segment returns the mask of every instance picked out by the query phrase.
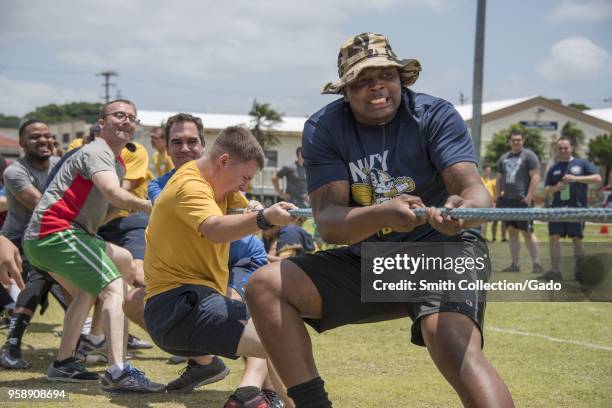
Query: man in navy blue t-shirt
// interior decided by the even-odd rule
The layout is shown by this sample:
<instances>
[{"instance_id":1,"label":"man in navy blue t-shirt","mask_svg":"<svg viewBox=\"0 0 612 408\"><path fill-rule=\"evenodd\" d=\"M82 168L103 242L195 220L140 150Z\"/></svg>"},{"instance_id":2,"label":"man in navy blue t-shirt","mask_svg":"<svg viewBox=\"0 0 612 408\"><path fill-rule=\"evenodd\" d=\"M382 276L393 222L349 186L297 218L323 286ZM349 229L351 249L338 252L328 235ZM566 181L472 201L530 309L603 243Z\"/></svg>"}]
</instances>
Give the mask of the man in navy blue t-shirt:
<instances>
[{"instance_id":1,"label":"man in navy blue t-shirt","mask_svg":"<svg viewBox=\"0 0 612 408\"><path fill-rule=\"evenodd\" d=\"M290 396L298 407L331 407L323 382L318 374L304 321L320 332L347 324L408 316L412 319L412 343L427 347L435 363L466 405L512 406L512 398L503 381L481 351L485 299L455 303L430 301L401 303L361 302L360 242L409 242L414 241L469 242L487 249L481 238L464 230L469 224L463 220L453 220L431 207L492 207L491 198L479 176L470 135L463 120L449 102L406 89L415 82L421 69L418 60L399 60L392 50L386 37L379 34L365 33L351 38L342 45L338 61L340 81L326 84L322 93L342 94L342 98L329 104L310 117L304 127L302 143L311 207L322 237L326 242L351 246L295 256L260 268L247 285L247 300L259 335ZM412 209L429 206L427 219L417 218Z\"/></svg>"},{"instance_id":2,"label":"man in navy blue t-shirt","mask_svg":"<svg viewBox=\"0 0 612 408\"><path fill-rule=\"evenodd\" d=\"M601 177L597 172L596 167L589 160L572 157L573 148L569 139L561 138L556 141L556 147L558 155L558 161L548 170L545 182L545 198L553 197L551 207L587 207L587 200L588 184L596 184L601 182ZM582 246L583 230L583 223L549 222L549 247L551 262L551 269L542 276L547 280L562 280L560 269L560 238L570 237L573 241L574 247L574 257L578 265L584 254ZM580 272L577 267L576 274L576 279L580 281Z\"/></svg>"}]
</instances>

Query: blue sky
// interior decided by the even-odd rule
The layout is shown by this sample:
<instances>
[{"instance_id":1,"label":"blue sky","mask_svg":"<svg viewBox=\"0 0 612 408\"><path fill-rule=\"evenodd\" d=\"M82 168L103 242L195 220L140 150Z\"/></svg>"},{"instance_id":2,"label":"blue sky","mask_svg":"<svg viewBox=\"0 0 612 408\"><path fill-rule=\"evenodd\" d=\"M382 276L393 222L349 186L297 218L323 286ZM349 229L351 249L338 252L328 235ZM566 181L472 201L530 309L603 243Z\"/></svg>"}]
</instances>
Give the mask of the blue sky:
<instances>
[{"instance_id":1,"label":"blue sky","mask_svg":"<svg viewBox=\"0 0 612 408\"><path fill-rule=\"evenodd\" d=\"M43 104L73 101L99 101L103 91L97 72L112 69L120 74L113 79L122 96L133 99L141 109L245 114L255 97L287 115L304 116L313 113L335 97L319 94L324 82L337 79L336 60L340 44L351 35L371 30L387 35L399 58L416 58L422 63L423 71L413 89L458 103L460 91L471 101L476 7L476 0L299 0L180 1L108 0L101 2L73 1L0 1L0 113L21 115ZM565 103L580 102L595 108L612 106L612 71L612 0L550 0L524 1L488 0L487 8L484 84L484 100L495 100L537 95L560 99Z\"/></svg>"}]
</instances>

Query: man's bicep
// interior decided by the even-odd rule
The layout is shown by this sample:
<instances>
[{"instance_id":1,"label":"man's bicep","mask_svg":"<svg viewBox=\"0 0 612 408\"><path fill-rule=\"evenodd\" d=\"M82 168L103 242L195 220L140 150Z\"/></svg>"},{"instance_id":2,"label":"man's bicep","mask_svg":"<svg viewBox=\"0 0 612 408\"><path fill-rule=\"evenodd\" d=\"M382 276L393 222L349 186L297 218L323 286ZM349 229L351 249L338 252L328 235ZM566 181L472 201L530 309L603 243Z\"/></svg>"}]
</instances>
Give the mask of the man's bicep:
<instances>
[{"instance_id":1,"label":"man's bicep","mask_svg":"<svg viewBox=\"0 0 612 408\"><path fill-rule=\"evenodd\" d=\"M334 205L347 207L350 199L350 187L348 181L344 180L339 180L324 184L313 191L309 193L310 203L314 214L317 214L328 206L330 205Z\"/></svg>"},{"instance_id":2,"label":"man's bicep","mask_svg":"<svg viewBox=\"0 0 612 408\"><path fill-rule=\"evenodd\" d=\"M460 162L452 165L443 170L442 175L445 187L449 195L460 195L463 191L469 187L480 184L484 188L485 188L476 166L473 162Z\"/></svg>"},{"instance_id":3,"label":"man's bicep","mask_svg":"<svg viewBox=\"0 0 612 408\"><path fill-rule=\"evenodd\" d=\"M115 172L111 171L99 171L94 173L92 177L92 181L97 188L104 194L113 190L120 187L120 182Z\"/></svg>"},{"instance_id":4,"label":"man's bicep","mask_svg":"<svg viewBox=\"0 0 612 408\"><path fill-rule=\"evenodd\" d=\"M41 193L37 188L32 185L26 188L15 194L15 197L18 202L29 210L33 210L36 206L41 197Z\"/></svg>"}]
</instances>

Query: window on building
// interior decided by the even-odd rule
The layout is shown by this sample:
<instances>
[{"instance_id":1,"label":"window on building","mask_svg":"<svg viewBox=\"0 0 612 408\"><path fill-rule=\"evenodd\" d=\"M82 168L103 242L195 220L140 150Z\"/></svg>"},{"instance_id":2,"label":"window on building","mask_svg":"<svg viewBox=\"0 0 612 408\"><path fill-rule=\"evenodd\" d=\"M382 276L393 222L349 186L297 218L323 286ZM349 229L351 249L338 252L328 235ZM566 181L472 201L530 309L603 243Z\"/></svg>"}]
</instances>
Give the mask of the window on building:
<instances>
[{"instance_id":1,"label":"window on building","mask_svg":"<svg viewBox=\"0 0 612 408\"><path fill-rule=\"evenodd\" d=\"M69 143L70 141L70 133L64 133L62 136L62 143Z\"/></svg>"},{"instance_id":2,"label":"window on building","mask_svg":"<svg viewBox=\"0 0 612 408\"><path fill-rule=\"evenodd\" d=\"M274 168L278 167L278 152L276 151L268 150L264 150L264 154L266 159L266 162L265 167L274 167Z\"/></svg>"}]
</instances>

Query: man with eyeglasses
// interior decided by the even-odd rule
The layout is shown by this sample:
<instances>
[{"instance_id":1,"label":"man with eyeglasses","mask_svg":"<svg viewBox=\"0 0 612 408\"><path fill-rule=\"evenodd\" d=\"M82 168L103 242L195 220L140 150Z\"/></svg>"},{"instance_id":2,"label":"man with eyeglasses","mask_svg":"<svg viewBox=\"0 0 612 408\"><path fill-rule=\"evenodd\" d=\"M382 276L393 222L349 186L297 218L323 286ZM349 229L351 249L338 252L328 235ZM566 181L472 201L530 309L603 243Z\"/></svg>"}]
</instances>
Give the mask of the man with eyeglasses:
<instances>
[{"instance_id":1,"label":"man with eyeglasses","mask_svg":"<svg viewBox=\"0 0 612 408\"><path fill-rule=\"evenodd\" d=\"M95 235L111 205L118 208L130 209L150 213L151 209L150 201L137 198L120 187L125 170L123 163L119 156L122 148L131 140L137 121L135 104L127 100L115 100L102 107L98 122L101 128L100 137L80 149L63 162L38 203L24 237L24 249L31 263L37 267L51 272L51 276L75 295L66 313L63 335L56 360L48 367L47 378L51 381L76 382L98 380L98 375L85 369L73 356L83 324L92 305L98 300L103 312L103 323L107 344L109 367L100 381L100 390L110 393L131 392L163 392L166 386L150 382L143 373L127 363L124 339L127 334L127 321L122 309L126 285L122 279L122 273L132 266L132 258L128 251L104 241Z\"/></svg>"},{"instance_id":2,"label":"man with eyeglasses","mask_svg":"<svg viewBox=\"0 0 612 408\"><path fill-rule=\"evenodd\" d=\"M545 198L552 199L551 207L587 207L588 184L596 184L601 182L601 177L593 163L585 159L576 158L572 155L573 147L570 140L562 137L556 141L557 157L558 161L548 170L545 181ZM582 243L584 223L556 222L550 222L548 226L549 234L549 251L551 262L551 269L542 276L543 279L559 281L563 280L560 270L561 253L560 248L560 238L570 237L573 241L575 265L575 279L581 281L583 274L580 268L584 255Z\"/></svg>"},{"instance_id":3,"label":"man with eyeglasses","mask_svg":"<svg viewBox=\"0 0 612 408\"><path fill-rule=\"evenodd\" d=\"M524 147L524 134L518 130L512 130L508 138L510 150L502 155L498 163L498 172L496 184L497 208L523 208L533 206L536 188L540 178L540 163L536 154L531 150ZM511 264L501 272L520 272L519 261L519 251L520 247L519 230L524 237L527 249L533 261L532 273L544 273L539 256L538 242L533 230L533 221L505 221L508 233L511 258Z\"/></svg>"}]
</instances>

